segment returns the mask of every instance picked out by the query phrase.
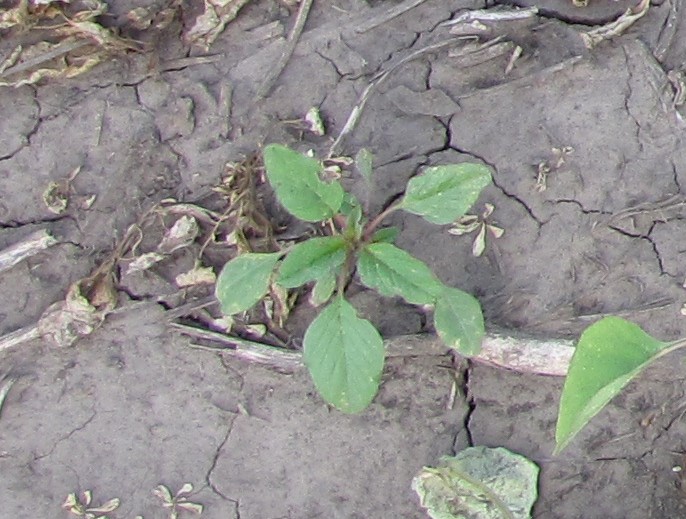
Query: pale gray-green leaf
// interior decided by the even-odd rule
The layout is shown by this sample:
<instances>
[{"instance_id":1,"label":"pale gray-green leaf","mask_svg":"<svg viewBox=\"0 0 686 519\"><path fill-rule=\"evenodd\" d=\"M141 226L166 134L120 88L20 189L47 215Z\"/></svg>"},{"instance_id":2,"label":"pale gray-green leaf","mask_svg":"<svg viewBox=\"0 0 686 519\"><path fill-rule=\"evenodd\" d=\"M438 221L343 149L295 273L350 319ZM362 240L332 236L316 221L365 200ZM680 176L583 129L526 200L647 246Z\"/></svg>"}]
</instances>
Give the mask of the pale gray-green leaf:
<instances>
[{"instance_id":1,"label":"pale gray-green leaf","mask_svg":"<svg viewBox=\"0 0 686 519\"><path fill-rule=\"evenodd\" d=\"M215 294L221 305L222 311L225 315L230 315L248 310L254 305L267 293L271 276L275 266L281 255L280 253L263 254L255 253L247 253L233 259L224 266L217 280Z\"/></svg>"},{"instance_id":2,"label":"pale gray-green leaf","mask_svg":"<svg viewBox=\"0 0 686 519\"><path fill-rule=\"evenodd\" d=\"M373 170L373 154L366 148L361 148L357 153L355 157L355 166L357 170L360 174L368 183L371 182Z\"/></svg>"},{"instance_id":3,"label":"pale gray-green leaf","mask_svg":"<svg viewBox=\"0 0 686 519\"><path fill-rule=\"evenodd\" d=\"M373 243L364 247L360 254L358 261L358 271L361 281L367 286L386 296L400 296L410 303L415 304L433 304L444 287L441 283L426 265L403 250L389 243Z\"/></svg>"},{"instance_id":4,"label":"pale gray-green leaf","mask_svg":"<svg viewBox=\"0 0 686 519\"><path fill-rule=\"evenodd\" d=\"M319 315L311 324L305 333L303 345L304 360L309 370L317 390L326 401L341 411L348 413L355 413L363 410L370 404L377 392L383 366L385 353L382 339L378 332L370 322L357 316L354 308L341 297L336 297Z\"/></svg>"},{"instance_id":5,"label":"pale gray-green leaf","mask_svg":"<svg viewBox=\"0 0 686 519\"><path fill-rule=\"evenodd\" d=\"M437 333L446 345L456 350L464 356L474 356L480 352L485 330L482 310L478 300L466 292L450 287L445 287L437 299L434 314L434 322Z\"/></svg>"},{"instance_id":6,"label":"pale gray-green leaf","mask_svg":"<svg viewBox=\"0 0 686 519\"><path fill-rule=\"evenodd\" d=\"M284 287L291 288L299 286L310 281L317 280L332 272L336 273L345 260L346 246L344 239L340 236L311 238L294 246L283 261L279 270L278 283Z\"/></svg>"},{"instance_id":7,"label":"pale gray-green leaf","mask_svg":"<svg viewBox=\"0 0 686 519\"><path fill-rule=\"evenodd\" d=\"M463 163L454 165L429 167L420 175L412 178L408 183L404 197L401 202L400 208L423 217L428 221L435 224L449 224L464 214L477 200L482 190L491 183L491 174L489 168L479 164Z\"/></svg>"},{"instance_id":8,"label":"pale gray-green leaf","mask_svg":"<svg viewBox=\"0 0 686 519\"><path fill-rule=\"evenodd\" d=\"M263 154L265 168L269 181L282 205L293 215L302 220L312 222L316 222L328 219L336 214L341 206L344 194L343 188L338 181L324 182L318 177L324 168L319 161L296 152L282 145L271 144L265 147Z\"/></svg>"},{"instance_id":9,"label":"pale gray-green leaf","mask_svg":"<svg viewBox=\"0 0 686 519\"><path fill-rule=\"evenodd\" d=\"M531 509L537 498L537 483L539 468L535 463L520 455L511 452L503 448L491 448L479 446L467 448L453 457L443 457L439 466L435 468L426 467L412 480L412 488L419 496L421 506L425 507L431 519L530 519Z\"/></svg>"},{"instance_id":10,"label":"pale gray-green leaf","mask_svg":"<svg viewBox=\"0 0 686 519\"><path fill-rule=\"evenodd\" d=\"M330 272L319 278L313 288L309 298L312 305L316 307L326 303L332 296L336 286L337 278L333 272Z\"/></svg>"}]
</instances>

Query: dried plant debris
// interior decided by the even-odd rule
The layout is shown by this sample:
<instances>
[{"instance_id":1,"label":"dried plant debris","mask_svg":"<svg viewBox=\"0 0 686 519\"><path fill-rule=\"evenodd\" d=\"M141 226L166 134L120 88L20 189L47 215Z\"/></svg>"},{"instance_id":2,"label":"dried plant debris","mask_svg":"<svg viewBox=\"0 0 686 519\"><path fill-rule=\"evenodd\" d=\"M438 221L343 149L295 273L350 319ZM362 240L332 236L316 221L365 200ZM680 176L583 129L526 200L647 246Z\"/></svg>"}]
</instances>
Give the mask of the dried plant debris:
<instances>
[{"instance_id":1,"label":"dried plant debris","mask_svg":"<svg viewBox=\"0 0 686 519\"><path fill-rule=\"evenodd\" d=\"M128 274L138 271L146 270L168 257L175 251L187 247L193 243L198 235L199 231L199 227L197 221L192 216L184 215L177 219L171 227L166 231L164 236L158 245L155 251L146 253L139 256L128 265L126 272Z\"/></svg>"},{"instance_id":2,"label":"dried plant debris","mask_svg":"<svg viewBox=\"0 0 686 519\"><path fill-rule=\"evenodd\" d=\"M255 155L248 158L244 161L226 164L224 177L219 185L213 189L224 199L227 207L221 218L221 223L228 224L230 231L224 238L226 244L237 246L239 252L272 252L279 249L273 237L276 230L266 212L263 201L258 191L265 182L265 175L263 166L259 157Z\"/></svg>"},{"instance_id":3,"label":"dried plant debris","mask_svg":"<svg viewBox=\"0 0 686 519\"><path fill-rule=\"evenodd\" d=\"M503 448L489 448L480 446L467 448L454 456L444 456L437 467L426 467L412 480L412 489L419 495L421 505L432 519L463 519L469 517L484 519L530 519L532 507L538 496L537 484L540 469L534 462L520 455Z\"/></svg>"},{"instance_id":4,"label":"dried plant debris","mask_svg":"<svg viewBox=\"0 0 686 519\"><path fill-rule=\"evenodd\" d=\"M224 212L220 213L198 205L167 199L153 206L129 227L112 251L90 275L71 284L65 298L47 308L36 325L36 334L52 347L69 347L98 328L118 305L121 291L131 296L163 303L173 309L211 296L216 279L215 267L244 251L276 252L281 246L274 238L274 228L265 210L260 189L265 180L261 161L254 157L242 162L227 165L227 175L210 197ZM289 338L281 328L294 302L295 295L274 285L265 304L237 325L237 329L254 337L262 337L269 331L269 340L273 339L281 344ZM44 194L46 206L57 214L65 211L74 199L70 183L78 172L78 168L61 183L51 184ZM189 317L214 329L229 330L235 322L222 322L220 317L205 310L205 318L196 317L198 308L194 307L174 318ZM154 281L145 285L147 278Z\"/></svg>"},{"instance_id":5,"label":"dried plant debris","mask_svg":"<svg viewBox=\"0 0 686 519\"><path fill-rule=\"evenodd\" d=\"M467 214L459 218L452 225L452 227L447 231L451 234L459 236L475 232L477 233L472 246L472 254L477 257L481 256L485 250L487 231L491 234L493 238L499 238L504 234L505 230L490 222L489 219L495 208L492 204L486 203L485 208L480 216Z\"/></svg>"},{"instance_id":6,"label":"dried plant debris","mask_svg":"<svg viewBox=\"0 0 686 519\"><path fill-rule=\"evenodd\" d=\"M176 17L181 4L181 0L172 0L168 1L156 2L145 7L135 7L124 16L130 27L139 31L146 31L152 29L160 31L170 26Z\"/></svg>"},{"instance_id":7,"label":"dried plant debris","mask_svg":"<svg viewBox=\"0 0 686 519\"><path fill-rule=\"evenodd\" d=\"M235 19L241 8L247 4L250 0L204 0L204 13L197 17L193 25L185 34L185 39L187 43L196 45L208 49L210 46L223 31L227 23Z\"/></svg>"},{"instance_id":8,"label":"dried plant debris","mask_svg":"<svg viewBox=\"0 0 686 519\"><path fill-rule=\"evenodd\" d=\"M587 48L591 49L603 41L622 35L630 27L638 20L647 14L650 6L650 0L641 0L636 6L628 9L619 17L615 20L605 25L597 27L585 32L580 33L583 40ZM581 0L582 3L574 5L586 5L585 0Z\"/></svg>"},{"instance_id":9,"label":"dried plant debris","mask_svg":"<svg viewBox=\"0 0 686 519\"><path fill-rule=\"evenodd\" d=\"M6 398L10 390L18 378L6 375L0 378L0 413L1 413Z\"/></svg>"},{"instance_id":10,"label":"dried plant debris","mask_svg":"<svg viewBox=\"0 0 686 519\"><path fill-rule=\"evenodd\" d=\"M184 288L199 285L214 285L217 277L214 271L211 267L204 267L197 261L196 265L190 270L182 273L176 276L175 281L176 285L180 288Z\"/></svg>"},{"instance_id":11,"label":"dried plant debris","mask_svg":"<svg viewBox=\"0 0 686 519\"><path fill-rule=\"evenodd\" d=\"M302 132L306 131L318 137L326 136L326 130L320 111L317 107L311 107L302 118L296 119L290 119L281 121L282 123Z\"/></svg>"},{"instance_id":12,"label":"dried plant debris","mask_svg":"<svg viewBox=\"0 0 686 519\"><path fill-rule=\"evenodd\" d=\"M115 55L133 51L139 52L145 50L144 34L158 34L175 20L179 11L181 0L162 0L148 7L137 7L115 20L117 27L106 26L101 23L108 15L108 4L102 0L16 0L10 7L0 8L0 29L3 40L17 42L6 56L0 55L0 86L18 86L37 83L52 79L68 79L82 74ZM125 38L121 34L132 34L136 39ZM38 31L40 38L34 36Z\"/></svg>"},{"instance_id":13,"label":"dried plant debris","mask_svg":"<svg viewBox=\"0 0 686 519\"><path fill-rule=\"evenodd\" d=\"M71 286L64 301L57 302L50 306L43 314L39 320L38 327L40 335L49 345L57 347L65 347L72 346L78 339L90 335L104 320L108 311L112 309L114 302L98 309L88 298L83 295L79 282Z\"/></svg>"},{"instance_id":14,"label":"dried plant debris","mask_svg":"<svg viewBox=\"0 0 686 519\"><path fill-rule=\"evenodd\" d=\"M107 514L116 510L120 504L120 500L116 498L111 499L99 506L92 506L92 492L86 489L79 497L74 493L69 494L61 507L75 516L87 519L107 519Z\"/></svg>"},{"instance_id":15,"label":"dried plant debris","mask_svg":"<svg viewBox=\"0 0 686 519\"><path fill-rule=\"evenodd\" d=\"M4 249L0 250L0 272L7 271L22 261L39 253L60 242L45 229L41 229L32 233L20 241Z\"/></svg>"},{"instance_id":16,"label":"dried plant debris","mask_svg":"<svg viewBox=\"0 0 686 519\"><path fill-rule=\"evenodd\" d=\"M193 485L189 483L185 483L179 491L172 495L170 489L164 485L160 484L153 490L153 494L157 497L162 500L162 506L169 511L169 519L177 519L181 512L189 512L197 515L201 515L204 508L202 504L191 502L187 497L193 490Z\"/></svg>"},{"instance_id":17,"label":"dried plant debris","mask_svg":"<svg viewBox=\"0 0 686 519\"><path fill-rule=\"evenodd\" d=\"M43 193L43 200L48 210L54 214L59 215L64 213L72 202L78 202L77 206L83 209L89 209L96 199L96 195L92 194L84 195L77 195L73 192L72 183L80 172L81 168L79 165L65 178L55 181L50 182Z\"/></svg>"},{"instance_id":18,"label":"dried plant debris","mask_svg":"<svg viewBox=\"0 0 686 519\"><path fill-rule=\"evenodd\" d=\"M536 167L537 171L535 190L540 193L546 191L548 187L547 182L550 174L559 170L565 165L568 156L574 153L574 148L570 146L563 146L561 147L553 147L551 150L551 158L547 160L539 162Z\"/></svg>"},{"instance_id":19,"label":"dried plant debris","mask_svg":"<svg viewBox=\"0 0 686 519\"><path fill-rule=\"evenodd\" d=\"M14 6L0 10L0 30L7 32L5 38L16 38L30 31L40 31L41 37L39 42L25 46L20 44L15 46L11 53L0 61L0 86L18 86L37 83L44 79L57 78L70 78L86 72L102 61L107 56L114 52L137 49L133 43L118 36L114 30L101 25L98 20L107 10L107 4L101 0L76 0L69 2L46 0L19 0Z\"/></svg>"}]
</instances>

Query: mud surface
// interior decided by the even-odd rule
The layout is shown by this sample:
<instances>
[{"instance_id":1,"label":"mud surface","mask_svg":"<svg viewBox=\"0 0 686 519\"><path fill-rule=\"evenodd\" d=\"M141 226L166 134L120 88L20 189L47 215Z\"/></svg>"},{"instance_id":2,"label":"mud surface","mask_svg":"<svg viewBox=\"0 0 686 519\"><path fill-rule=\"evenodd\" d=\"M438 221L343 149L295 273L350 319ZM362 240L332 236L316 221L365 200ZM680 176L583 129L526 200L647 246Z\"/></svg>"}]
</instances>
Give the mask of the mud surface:
<instances>
[{"instance_id":1,"label":"mud surface","mask_svg":"<svg viewBox=\"0 0 686 519\"><path fill-rule=\"evenodd\" d=\"M104 261L132 223L159 201L170 198L202 205L220 182L229 162L240 161L266 143L279 142L327 155L365 89L384 71L388 74L370 90L356 127L335 145L340 155L369 147L378 166L374 190L369 192L352 177L343 179L377 211L401 193L407 180L427 165L479 160L493 168L494 184L485 191L473 212L493 203L492 221L506 230L502 238L489 240L483 257L471 255L471 237L457 237L414 216L395 214L393 222L402 229L397 243L428 263L445 283L473 292L481 300L489 327L539 337L571 338L604 314L622 315L664 340L686 335L683 242L686 170L682 108L673 77L686 66L686 31L681 0L658 2L627 33L588 50L579 34L619 16L631 3L598 1L583 9L557 1L541 4L538 17L491 24L490 34L511 43L507 51L476 63L465 58L465 42L451 33L447 22L468 9L502 9L476 1L426 1L394 18L384 16L399 3L350 1L315 3L295 53L268 96L259 96L264 81L279 56L295 14L276 2L256 1L247 5L210 48L211 60L173 61L206 53L184 46L180 35L201 6L192 4L159 39L152 55L122 54L77 78L0 90L0 250L44 228L60 242L0 274L0 336L35 323L50 304L63 299L70 284L85 277ZM465 364L456 370L449 355L419 354L389 359L380 394L367 412L351 417L326 409L303 370L287 375L227 357L174 332L158 296L178 290L149 273L119 289L119 308L96 332L69 349L53 349L38 339L2 353L0 369L17 377L0 414L0 497L7 517L57 517L67 493L93 488L96 501L120 496L123 504L113 517L165 517L151 490L162 482L174 490L191 481L208 518L424 517L408 485L416 471L467 445L504 446L535 459L543 468L535 517L570 518L683 517L686 499L677 467L684 467L684 401L682 359L668 358L642 375L562 455L552 457L555 415L562 381ZM389 337L431 332L421 311L353 287L353 303ZM69 186L70 208L59 215L49 210L44 197L50 182L63 182L79 167ZM328 134L319 138L292 125L312 107L320 108ZM303 302L288 328L296 339L313 312ZM110 11L120 16L132 6L113 0ZM282 220L283 232L303 233L292 221ZM506 72L515 45L523 54ZM453 382L459 387L455 403L448 406Z\"/></svg>"}]
</instances>

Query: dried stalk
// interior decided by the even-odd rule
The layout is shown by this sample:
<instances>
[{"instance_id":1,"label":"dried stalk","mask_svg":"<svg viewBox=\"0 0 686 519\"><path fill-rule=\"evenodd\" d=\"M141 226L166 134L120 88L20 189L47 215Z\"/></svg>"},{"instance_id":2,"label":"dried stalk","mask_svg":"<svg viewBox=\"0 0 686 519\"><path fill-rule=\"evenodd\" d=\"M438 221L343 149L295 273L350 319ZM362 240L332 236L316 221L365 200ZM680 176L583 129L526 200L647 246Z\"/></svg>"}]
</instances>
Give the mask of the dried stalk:
<instances>
[{"instance_id":1,"label":"dried stalk","mask_svg":"<svg viewBox=\"0 0 686 519\"><path fill-rule=\"evenodd\" d=\"M58 243L59 243L47 230L43 229L32 233L27 237L21 241L1 251L0 252L0 272L8 270L20 262Z\"/></svg>"}]
</instances>

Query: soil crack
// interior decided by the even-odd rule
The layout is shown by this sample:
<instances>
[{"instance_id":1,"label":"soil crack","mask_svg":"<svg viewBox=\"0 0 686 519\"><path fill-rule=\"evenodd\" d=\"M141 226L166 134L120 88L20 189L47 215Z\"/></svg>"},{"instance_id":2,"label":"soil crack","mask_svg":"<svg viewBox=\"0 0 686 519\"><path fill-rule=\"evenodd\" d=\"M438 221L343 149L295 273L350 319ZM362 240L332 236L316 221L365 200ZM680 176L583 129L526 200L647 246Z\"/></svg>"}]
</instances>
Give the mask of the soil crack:
<instances>
[{"instance_id":1,"label":"soil crack","mask_svg":"<svg viewBox=\"0 0 686 519\"><path fill-rule=\"evenodd\" d=\"M650 244L656 258L659 269L661 275L665 275L673 278L676 277L665 269L663 260L656 243L650 235L652 232L654 227L654 223L647 235L633 233L609 224L608 228L626 237L634 239L638 239L646 241Z\"/></svg>"},{"instance_id":2,"label":"soil crack","mask_svg":"<svg viewBox=\"0 0 686 519\"><path fill-rule=\"evenodd\" d=\"M453 144L452 131L451 132L452 118L445 124L446 132L446 148L468 156L475 160L479 161L488 166L493 170L492 180L492 184L504 194L508 198L512 200L523 208L527 213L537 224L539 229L545 222L536 216L532 208L521 198L513 193L508 192L497 180L498 173L498 169L496 165L482 156L472 151L461 148Z\"/></svg>"},{"instance_id":3,"label":"soil crack","mask_svg":"<svg viewBox=\"0 0 686 519\"><path fill-rule=\"evenodd\" d=\"M597 214L607 216L611 216L613 213L610 211L605 211L598 209L588 209L584 207L582 203L575 199L557 199L552 201L556 204L572 204L577 206L581 210L582 214L587 215L595 215Z\"/></svg>"},{"instance_id":4,"label":"soil crack","mask_svg":"<svg viewBox=\"0 0 686 519\"><path fill-rule=\"evenodd\" d=\"M80 425L76 427L64 436L59 438L52 446L47 453L42 454L38 455L34 455L33 462L39 461L51 455L56 449L60 443L69 439L75 434L80 431L84 429L94 420L97 415L97 411L93 409L91 416L87 419Z\"/></svg>"},{"instance_id":5,"label":"soil crack","mask_svg":"<svg viewBox=\"0 0 686 519\"><path fill-rule=\"evenodd\" d=\"M476 410L477 404L474 396L470 389L470 380L472 372L472 366L470 361L466 361L466 367L461 374L456 375L461 378L460 391L465 399L467 406L467 410L463 420L463 428L457 431L453 440L453 456L460 450L458 447L459 437L464 433L468 447L474 446L474 444L470 427L473 414Z\"/></svg>"},{"instance_id":6,"label":"soil crack","mask_svg":"<svg viewBox=\"0 0 686 519\"><path fill-rule=\"evenodd\" d=\"M214 494L218 496L223 500L233 503L236 510L236 517L241 517L238 510L239 506L239 500L231 498L227 496L217 488L216 484L212 481L212 474L216 467L224 447L228 440L231 434L235 417L233 417L230 421L225 435L216 450L212 460L211 465L206 474L205 479L206 485L211 489Z\"/></svg>"},{"instance_id":7,"label":"soil crack","mask_svg":"<svg viewBox=\"0 0 686 519\"><path fill-rule=\"evenodd\" d=\"M0 162L10 160L23 150L31 145L31 139L38 131L43 121L42 115L42 109L38 99L37 89L34 87L30 87L32 94L32 100L35 107L35 122L32 128L22 136L22 142L17 148L6 155L0 157Z\"/></svg>"},{"instance_id":8,"label":"soil crack","mask_svg":"<svg viewBox=\"0 0 686 519\"><path fill-rule=\"evenodd\" d=\"M644 146L640 134L642 129L641 124L634 114L631 107L631 103L633 95L633 89L632 85L633 75L633 67L626 48L622 46L622 51L624 56L626 67L628 73L626 81L626 88L624 94L624 109L632 121L635 127L635 137L638 147L638 151L643 153Z\"/></svg>"}]
</instances>

